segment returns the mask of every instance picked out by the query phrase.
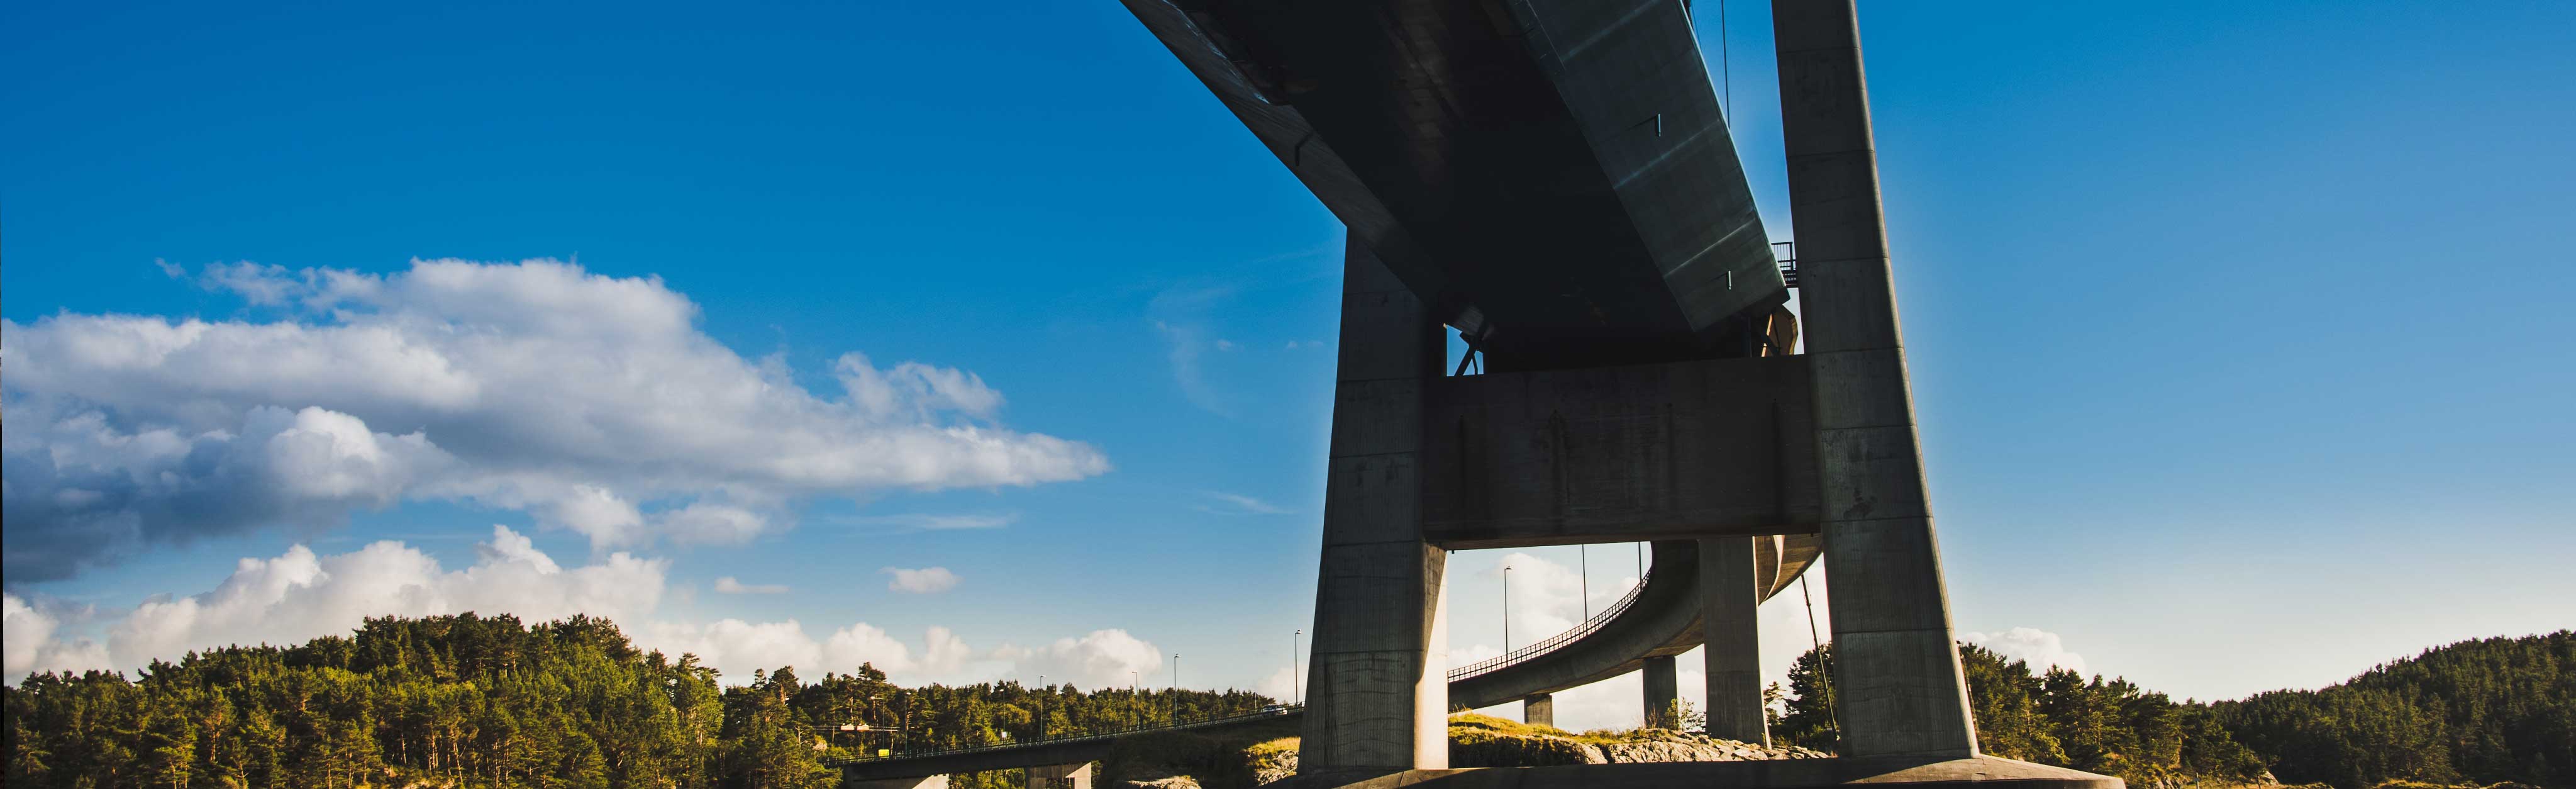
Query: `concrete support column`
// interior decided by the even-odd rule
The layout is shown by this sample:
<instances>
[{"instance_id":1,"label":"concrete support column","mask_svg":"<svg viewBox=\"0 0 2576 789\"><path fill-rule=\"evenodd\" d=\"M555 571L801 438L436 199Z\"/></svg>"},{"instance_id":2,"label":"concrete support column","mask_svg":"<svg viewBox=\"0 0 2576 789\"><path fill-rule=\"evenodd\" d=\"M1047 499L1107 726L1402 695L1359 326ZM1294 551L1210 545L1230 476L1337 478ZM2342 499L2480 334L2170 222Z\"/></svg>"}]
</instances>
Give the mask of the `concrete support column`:
<instances>
[{"instance_id":1,"label":"concrete support column","mask_svg":"<svg viewBox=\"0 0 2576 789\"><path fill-rule=\"evenodd\" d=\"M1446 708L1445 551L1423 541L1421 464L1424 402L1430 378L1440 375L1444 347L1440 325L1427 308L1356 237L1347 242L1337 384L1331 431L1321 557L1300 772L1334 777L1447 767Z\"/></svg>"},{"instance_id":2,"label":"concrete support column","mask_svg":"<svg viewBox=\"0 0 2576 789\"><path fill-rule=\"evenodd\" d=\"M1705 642L1704 659L1707 682L1705 712L1708 736L1765 745L1769 742L1763 706L1756 612L1761 595L1756 540L1772 540L1767 537L1706 539L1699 541L1700 571Z\"/></svg>"},{"instance_id":3,"label":"concrete support column","mask_svg":"<svg viewBox=\"0 0 2576 789\"><path fill-rule=\"evenodd\" d=\"M1530 696L1524 699L1524 722L1528 724L1554 726L1552 694L1543 693Z\"/></svg>"},{"instance_id":4,"label":"concrete support column","mask_svg":"<svg viewBox=\"0 0 2576 789\"><path fill-rule=\"evenodd\" d=\"M1649 656L1644 658L1641 672L1643 693L1644 723L1645 727L1679 729L1682 723L1672 717L1678 706L1677 673L1676 659L1672 656Z\"/></svg>"},{"instance_id":5,"label":"concrete support column","mask_svg":"<svg viewBox=\"0 0 2576 789\"><path fill-rule=\"evenodd\" d=\"M1824 507L1821 525L1829 583L1844 756L1976 755L1974 730L1950 625L1922 470L1890 269L1853 0L1778 0L1774 12L1791 209L1800 262L1802 328L1811 365Z\"/></svg>"},{"instance_id":6,"label":"concrete support column","mask_svg":"<svg viewBox=\"0 0 2576 789\"><path fill-rule=\"evenodd\" d=\"M942 774L923 777L847 781L843 785L843 789L947 789L949 782L949 775Z\"/></svg>"},{"instance_id":7,"label":"concrete support column","mask_svg":"<svg viewBox=\"0 0 2576 789\"><path fill-rule=\"evenodd\" d=\"M1026 785L1028 789L1092 789L1093 770L1089 762L1072 764L1036 766L1027 768L1027 780Z\"/></svg>"}]
</instances>

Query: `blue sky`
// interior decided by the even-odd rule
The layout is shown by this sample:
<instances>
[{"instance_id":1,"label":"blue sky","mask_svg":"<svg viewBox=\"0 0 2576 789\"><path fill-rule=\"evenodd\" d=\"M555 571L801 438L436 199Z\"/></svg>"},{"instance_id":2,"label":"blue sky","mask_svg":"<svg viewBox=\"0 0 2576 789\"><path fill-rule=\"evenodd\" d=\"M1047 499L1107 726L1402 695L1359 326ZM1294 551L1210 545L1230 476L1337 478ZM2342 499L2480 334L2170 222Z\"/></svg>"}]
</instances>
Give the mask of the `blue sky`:
<instances>
[{"instance_id":1,"label":"blue sky","mask_svg":"<svg viewBox=\"0 0 2576 789\"><path fill-rule=\"evenodd\" d=\"M1341 228L1116 2L765 7L443 5L417 8L17 2L0 11L0 315L9 320L11 666L135 663L190 639L294 638L370 599L356 576L425 583L400 605L609 611L656 644L730 649L734 664L903 654L914 679L1151 677L1177 651L1185 685L1275 686L1311 603ZM2199 698L2325 684L2439 641L2576 626L2576 425L2565 406L2576 380L2569 217L2576 216L2576 10L2558 2L2424 3L1875 4L1862 8L1890 231L1957 627L2007 647ZM155 428L268 464L202 478L192 494L244 499L224 524L133 509L83 567L35 564L32 507L76 485L25 471L34 458L124 452ZM1729 86L1740 148L1775 238L1788 236L1766 7L1728 3L1722 64L1718 2L1696 6L1704 49ZM602 410L700 406L672 395L747 397L738 416L650 424L784 430L811 446L732 441L724 458L648 430L582 436ZM223 384L179 363L64 361L193 318L259 341L203 357L249 379ZM286 474L279 436L367 437L388 441L306 499L278 502L255 473ZM1453 650L1500 647L1499 551L1453 559ZM368 366L359 336L403 337L486 385L458 402ZM1625 545L1531 550L1517 567L1588 565L1595 598L1635 574ZM1574 593L1515 570L1514 642L1582 608ZM1804 643L1803 613L1787 598L1765 608L1774 663ZM1634 692L1604 689L1559 714L1634 717ZM894 394L872 411L844 386L863 367ZM900 592L884 568L935 568L956 578ZM585 490L624 502L636 517L583 520ZM719 593L720 578L787 593Z\"/></svg>"}]
</instances>

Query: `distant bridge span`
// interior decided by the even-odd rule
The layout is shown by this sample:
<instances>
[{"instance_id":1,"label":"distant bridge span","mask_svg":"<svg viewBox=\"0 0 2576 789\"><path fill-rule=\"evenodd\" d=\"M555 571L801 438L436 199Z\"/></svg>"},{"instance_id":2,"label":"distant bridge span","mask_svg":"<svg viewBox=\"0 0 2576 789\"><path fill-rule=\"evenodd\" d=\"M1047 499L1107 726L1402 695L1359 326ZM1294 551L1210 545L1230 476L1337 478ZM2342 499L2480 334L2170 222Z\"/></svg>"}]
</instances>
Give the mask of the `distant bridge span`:
<instances>
[{"instance_id":1,"label":"distant bridge span","mask_svg":"<svg viewBox=\"0 0 2576 789\"><path fill-rule=\"evenodd\" d=\"M1570 689L1645 668L1648 658L1674 656L1699 646L1704 636L1698 595L1699 555L1695 541L1655 541L1651 569L1619 600L1571 629L1495 658L1448 670L1451 706L1471 709L1495 706ZM1117 739L1140 734L1187 730L1209 732L1278 724L1303 713L1302 705L1289 705L1281 710L1097 732L1079 732L1025 741L908 752L836 762L849 786L950 774L1089 763L1105 758ZM1790 586L1818 554L1814 537L1802 535L1773 542L1774 547L1760 552L1769 572L1765 598Z\"/></svg>"}]
</instances>

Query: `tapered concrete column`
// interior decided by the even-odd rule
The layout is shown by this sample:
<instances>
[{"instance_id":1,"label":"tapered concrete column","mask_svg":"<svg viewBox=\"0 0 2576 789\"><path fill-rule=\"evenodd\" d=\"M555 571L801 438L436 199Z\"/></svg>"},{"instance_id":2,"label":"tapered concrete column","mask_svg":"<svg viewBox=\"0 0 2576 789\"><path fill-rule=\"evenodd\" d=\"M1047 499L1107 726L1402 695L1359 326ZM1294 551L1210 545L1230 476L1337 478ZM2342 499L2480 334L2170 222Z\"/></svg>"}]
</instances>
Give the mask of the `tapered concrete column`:
<instances>
[{"instance_id":1,"label":"tapered concrete column","mask_svg":"<svg viewBox=\"0 0 2576 789\"><path fill-rule=\"evenodd\" d=\"M1528 724L1554 726L1552 694L1541 693L1524 698L1524 722Z\"/></svg>"},{"instance_id":2,"label":"tapered concrete column","mask_svg":"<svg viewBox=\"0 0 2576 789\"><path fill-rule=\"evenodd\" d=\"M1335 776L1447 767L1444 581L1446 552L1423 541L1420 469L1426 380L1439 374L1444 348L1439 325L1422 303L1355 238L1347 244L1339 361L1323 522L1323 541L1300 772Z\"/></svg>"},{"instance_id":3,"label":"tapered concrete column","mask_svg":"<svg viewBox=\"0 0 2576 789\"><path fill-rule=\"evenodd\" d=\"M1755 540L1774 539L1767 537L1706 539L1699 541L1700 573L1705 643L1703 652L1707 682L1705 716L1708 736L1757 744L1769 744L1763 705L1756 613L1761 593Z\"/></svg>"},{"instance_id":4,"label":"tapered concrete column","mask_svg":"<svg viewBox=\"0 0 2576 789\"><path fill-rule=\"evenodd\" d=\"M848 781L843 784L843 789L946 789L949 785L949 775L942 774L924 777L883 779Z\"/></svg>"},{"instance_id":5,"label":"tapered concrete column","mask_svg":"<svg viewBox=\"0 0 2576 789\"><path fill-rule=\"evenodd\" d=\"M1644 658L1641 672L1643 693L1644 725L1650 728L1679 729L1681 722L1671 717L1678 705L1676 658L1672 656L1649 656Z\"/></svg>"},{"instance_id":6,"label":"tapered concrete column","mask_svg":"<svg viewBox=\"0 0 2576 789\"><path fill-rule=\"evenodd\" d=\"M1919 755L1971 756L1976 753L1974 730L1951 631L1917 440L1889 264L1857 27L1852 0L1778 0L1774 12L1791 209L1800 262L1801 322L1813 376L1820 479L1825 499L1821 528L1829 577L1839 710L1844 756Z\"/></svg>"},{"instance_id":7,"label":"tapered concrete column","mask_svg":"<svg viewBox=\"0 0 2576 789\"><path fill-rule=\"evenodd\" d=\"M1036 766L1027 768L1027 789L1092 789L1093 770L1089 762L1075 764Z\"/></svg>"}]
</instances>

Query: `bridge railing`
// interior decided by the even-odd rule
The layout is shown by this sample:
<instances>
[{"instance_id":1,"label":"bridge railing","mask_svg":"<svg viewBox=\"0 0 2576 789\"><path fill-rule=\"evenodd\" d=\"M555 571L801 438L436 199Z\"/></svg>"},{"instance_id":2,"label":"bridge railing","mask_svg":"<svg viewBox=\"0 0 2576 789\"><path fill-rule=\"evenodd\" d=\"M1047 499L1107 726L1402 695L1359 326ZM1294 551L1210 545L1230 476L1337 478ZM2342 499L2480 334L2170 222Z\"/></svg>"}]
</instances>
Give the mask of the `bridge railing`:
<instances>
[{"instance_id":1,"label":"bridge railing","mask_svg":"<svg viewBox=\"0 0 2576 789\"><path fill-rule=\"evenodd\" d=\"M1586 637L1632 607L1646 586L1650 572L1640 578L1624 596L1607 608L1572 628L1546 639L1496 657L1465 666L1451 669L1446 678L1452 682L1486 673L1529 660Z\"/></svg>"},{"instance_id":2,"label":"bridge railing","mask_svg":"<svg viewBox=\"0 0 2576 789\"><path fill-rule=\"evenodd\" d=\"M871 755L825 760L825 766L834 767L861 763L931 757L1107 739L1149 731L1186 729L1265 718L1275 718L1302 712L1303 704L1285 704L1266 707L1256 712L1206 717L1161 724L1139 725L1038 738L932 749L917 749L880 756Z\"/></svg>"}]
</instances>

